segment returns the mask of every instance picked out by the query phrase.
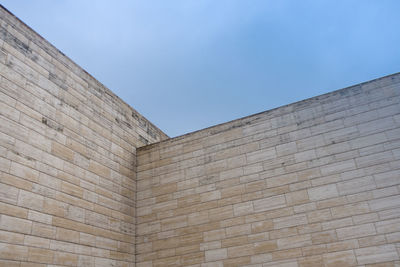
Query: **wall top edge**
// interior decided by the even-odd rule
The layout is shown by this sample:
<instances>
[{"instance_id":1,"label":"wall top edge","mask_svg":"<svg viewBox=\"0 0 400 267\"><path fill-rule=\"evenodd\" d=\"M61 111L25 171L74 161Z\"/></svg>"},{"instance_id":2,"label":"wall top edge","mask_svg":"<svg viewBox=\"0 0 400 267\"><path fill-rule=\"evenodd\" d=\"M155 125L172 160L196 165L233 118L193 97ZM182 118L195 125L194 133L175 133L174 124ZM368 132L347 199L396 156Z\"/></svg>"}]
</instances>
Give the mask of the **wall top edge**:
<instances>
[{"instance_id":1,"label":"wall top edge","mask_svg":"<svg viewBox=\"0 0 400 267\"><path fill-rule=\"evenodd\" d=\"M57 60L66 67L70 70L74 72L74 68L79 69L79 74L75 73L85 80L89 80L102 88L107 95L121 103L123 105L129 108L133 113L137 114L140 119L146 121L152 128L157 130L160 135L161 140L169 139L169 136L142 115L135 109L127 103L117 95L111 90L104 85L89 73L61 51L29 26L1 4L0 5L1 15L9 20L8 22L15 27L22 27L28 32L39 39L43 43L34 43L43 49L43 45L48 47L50 50L54 51L58 54L55 59ZM28 36L25 36L31 41L35 41ZM45 51L49 51L49 49L44 48ZM85 76L87 77L82 77L82 75Z\"/></svg>"},{"instance_id":2,"label":"wall top edge","mask_svg":"<svg viewBox=\"0 0 400 267\"><path fill-rule=\"evenodd\" d=\"M386 86L392 84L400 83L400 72L399 72L381 77L333 91L295 102L268 110L215 125L202 129L165 140L140 147L138 151L145 151L154 149L161 146L165 146L187 142L213 135L250 124L254 122L261 121L265 119L272 118L300 110L310 106L316 103L321 103L325 100L332 98L338 95L356 94L358 94L359 90L365 87L369 87Z\"/></svg>"}]
</instances>

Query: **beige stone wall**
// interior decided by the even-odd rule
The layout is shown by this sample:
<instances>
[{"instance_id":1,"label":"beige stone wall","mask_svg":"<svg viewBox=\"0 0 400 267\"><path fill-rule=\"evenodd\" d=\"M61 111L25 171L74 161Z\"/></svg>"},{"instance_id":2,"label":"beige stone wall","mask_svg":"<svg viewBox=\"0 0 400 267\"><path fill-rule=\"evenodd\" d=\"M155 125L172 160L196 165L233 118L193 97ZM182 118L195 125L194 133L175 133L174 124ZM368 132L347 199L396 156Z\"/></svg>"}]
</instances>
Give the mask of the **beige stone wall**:
<instances>
[{"instance_id":1,"label":"beige stone wall","mask_svg":"<svg viewBox=\"0 0 400 267\"><path fill-rule=\"evenodd\" d=\"M136 254L137 266L199 266L203 267L222 266L400 266L400 85L400 73L231 122L138 149L137 198L137 235Z\"/></svg>"},{"instance_id":2,"label":"beige stone wall","mask_svg":"<svg viewBox=\"0 0 400 267\"><path fill-rule=\"evenodd\" d=\"M16 18L1 7L0 12L0 266L134 266L135 256L135 233L136 147L167 138L164 134L68 58Z\"/></svg>"},{"instance_id":3,"label":"beige stone wall","mask_svg":"<svg viewBox=\"0 0 400 267\"><path fill-rule=\"evenodd\" d=\"M167 136L36 33L0 6L0 266L136 266L194 266L198 267L221 266L400 266L400 73L168 140Z\"/></svg>"}]
</instances>

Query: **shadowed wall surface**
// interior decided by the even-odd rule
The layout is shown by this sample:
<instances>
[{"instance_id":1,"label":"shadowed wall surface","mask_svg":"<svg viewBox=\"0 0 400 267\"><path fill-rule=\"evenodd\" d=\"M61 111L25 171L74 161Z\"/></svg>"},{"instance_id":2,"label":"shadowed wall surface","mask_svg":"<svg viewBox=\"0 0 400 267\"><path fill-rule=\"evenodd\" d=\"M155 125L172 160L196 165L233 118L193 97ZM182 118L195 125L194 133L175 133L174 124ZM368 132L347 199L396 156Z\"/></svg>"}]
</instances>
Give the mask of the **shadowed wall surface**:
<instances>
[{"instance_id":1,"label":"shadowed wall surface","mask_svg":"<svg viewBox=\"0 0 400 267\"><path fill-rule=\"evenodd\" d=\"M199 266L399 266L400 217L400 73L171 139L5 9L0 7L0 266Z\"/></svg>"}]
</instances>

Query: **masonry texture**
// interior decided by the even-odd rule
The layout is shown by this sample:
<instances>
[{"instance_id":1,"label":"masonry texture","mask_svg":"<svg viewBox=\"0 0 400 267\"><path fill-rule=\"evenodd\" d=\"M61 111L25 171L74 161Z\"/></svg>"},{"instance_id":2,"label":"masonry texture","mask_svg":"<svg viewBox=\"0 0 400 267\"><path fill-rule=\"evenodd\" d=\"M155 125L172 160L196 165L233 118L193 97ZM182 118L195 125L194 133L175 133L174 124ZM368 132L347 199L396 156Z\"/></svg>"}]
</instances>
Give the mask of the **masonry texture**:
<instances>
[{"instance_id":1,"label":"masonry texture","mask_svg":"<svg viewBox=\"0 0 400 267\"><path fill-rule=\"evenodd\" d=\"M138 149L137 200L137 266L255 266L399 266L400 228L400 75L398 74L334 92L252 116Z\"/></svg>"},{"instance_id":2,"label":"masonry texture","mask_svg":"<svg viewBox=\"0 0 400 267\"><path fill-rule=\"evenodd\" d=\"M0 266L127 266L131 267L186 266L200 267L245 266L257 267L270 266L400 266L400 74L395 74L317 97L171 139L36 33L3 8L0 8Z\"/></svg>"},{"instance_id":3,"label":"masonry texture","mask_svg":"<svg viewBox=\"0 0 400 267\"><path fill-rule=\"evenodd\" d=\"M135 256L135 212L136 170L136 147L167 138L164 134L45 40L4 9L0 8L0 215L0 266L134 266Z\"/></svg>"}]
</instances>

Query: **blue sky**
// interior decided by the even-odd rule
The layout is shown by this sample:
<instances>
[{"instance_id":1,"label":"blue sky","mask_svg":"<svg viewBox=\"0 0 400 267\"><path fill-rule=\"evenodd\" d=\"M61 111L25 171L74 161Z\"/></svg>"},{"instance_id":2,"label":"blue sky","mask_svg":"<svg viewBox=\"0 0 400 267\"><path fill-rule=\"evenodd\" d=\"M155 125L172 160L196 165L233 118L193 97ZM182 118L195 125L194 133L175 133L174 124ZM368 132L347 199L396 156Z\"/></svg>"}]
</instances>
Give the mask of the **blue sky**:
<instances>
[{"instance_id":1,"label":"blue sky","mask_svg":"<svg viewBox=\"0 0 400 267\"><path fill-rule=\"evenodd\" d=\"M180 0L116 1L98 0L94 1L84 0L0 0L3 5L169 135L175 136L266 110L400 71L400 0L301 0Z\"/></svg>"}]
</instances>

